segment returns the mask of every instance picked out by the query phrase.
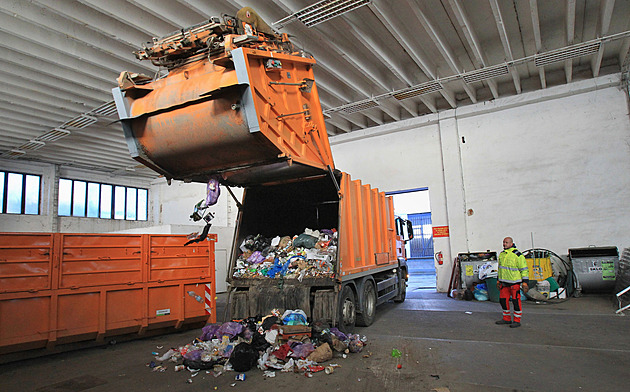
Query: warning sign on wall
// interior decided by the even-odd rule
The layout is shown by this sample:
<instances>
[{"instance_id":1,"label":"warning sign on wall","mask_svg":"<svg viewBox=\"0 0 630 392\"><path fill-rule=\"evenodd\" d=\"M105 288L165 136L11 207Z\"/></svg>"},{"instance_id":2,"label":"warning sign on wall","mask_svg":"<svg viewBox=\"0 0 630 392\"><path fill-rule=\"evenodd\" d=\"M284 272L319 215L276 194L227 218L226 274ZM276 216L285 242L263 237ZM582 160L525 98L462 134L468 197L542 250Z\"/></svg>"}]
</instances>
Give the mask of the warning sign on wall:
<instances>
[{"instance_id":1,"label":"warning sign on wall","mask_svg":"<svg viewBox=\"0 0 630 392\"><path fill-rule=\"evenodd\" d=\"M433 236L434 238L443 237L449 237L449 226L434 226L433 229Z\"/></svg>"}]
</instances>

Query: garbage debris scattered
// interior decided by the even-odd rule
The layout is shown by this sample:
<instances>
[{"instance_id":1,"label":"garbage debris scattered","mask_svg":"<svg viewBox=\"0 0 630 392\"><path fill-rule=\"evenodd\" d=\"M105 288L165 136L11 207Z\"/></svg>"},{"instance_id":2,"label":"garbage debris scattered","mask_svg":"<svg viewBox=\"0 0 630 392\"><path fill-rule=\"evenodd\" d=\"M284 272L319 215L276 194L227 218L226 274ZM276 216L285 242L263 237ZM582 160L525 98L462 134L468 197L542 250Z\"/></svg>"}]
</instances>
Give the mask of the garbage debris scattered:
<instances>
[{"instance_id":1,"label":"garbage debris scattered","mask_svg":"<svg viewBox=\"0 0 630 392\"><path fill-rule=\"evenodd\" d=\"M333 374L339 363L327 363L334 358L347 358L347 353L360 353L368 342L367 337L356 334L347 335L336 328L331 328L326 322L320 321L309 324L305 312L300 309L281 311L275 309L265 317L253 317L243 320L236 320L219 324L209 324L203 327L199 337L189 344L176 348L171 348L161 355L156 352L151 353L155 359L146 364L155 372L163 372L168 369L163 362L175 362L174 371L179 372L187 369L191 374L186 378L188 383L202 371L217 377L233 371L238 373L234 376L235 381L246 381L246 372L256 368L262 371L262 376L268 378L276 377L278 371L300 373L309 378L315 373ZM392 356L398 357L402 355L398 349L392 349Z\"/></svg>"},{"instance_id":2,"label":"garbage debris scattered","mask_svg":"<svg viewBox=\"0 0 630 392\"><path fill-rule=\"evenodd\" d=\"M241 253L237 261L233 277L238 278L256 278L260 279L275 278L297 279L301 282L305 278L335 277L333 263L336 259L338 235L336 229L318 231L306 228L304 233L290 237L290 236L267 238L260 234L254 236L250 235L244 239L240 246Z\"/></svg>"}]
</instances>

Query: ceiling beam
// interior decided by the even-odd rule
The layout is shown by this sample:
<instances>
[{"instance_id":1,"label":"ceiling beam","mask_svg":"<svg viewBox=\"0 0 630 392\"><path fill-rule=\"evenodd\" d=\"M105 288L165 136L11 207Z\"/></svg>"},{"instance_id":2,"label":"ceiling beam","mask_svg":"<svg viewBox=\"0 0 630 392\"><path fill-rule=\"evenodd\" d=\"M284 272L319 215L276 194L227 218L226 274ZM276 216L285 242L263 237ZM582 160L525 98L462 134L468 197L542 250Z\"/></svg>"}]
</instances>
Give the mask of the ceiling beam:
<instances>
[{"instance_id":1,"label":"ceiling beam","mask_svg":"<svg viewBox=\"0 0 630 392\"><path fill-rule=\"evenodd\" d=\"M368 118L374 122L379 125L383 125L385 123L383 117L383 111L381 110L377 107L362 111L363 114Z\"/></svg>"},{"instance_id":2,"label":"ceiling beam","mask_svg":"<svg viewBox=\"0 0 630 392\"><path fill-rule=\"evenodd\" d=\"M327 122L333 125L345 133L348 133L352 131L349 121L341 117L335 112L336 113L331 113L329 114L330 118L325 118L325 122Z\"/></svg>"},{"instance_id":3,"label":"ceiling beam","mask_svg":"<svg viewBox=\"0 0 630 392\"><path fill-rule=\"evenodd\" d=\"M388 98L378 101L379 105L379 108L382 110L393 119L397 121L401 120L400 106L397 105L390 101Z\"/></svg>"},{"instance_id":4,"label":"ceiling beam","mask_svg":"<svg viewBox=\"0 0 630 392\"><path fill-rule=\"evenodd\" d=\"M71 70L54 65L41 60L27 57L8 50L0 46L0 64L2 69L7 70L11 70L14 78L24 78L39 84L43 84L54 89L60 89L69 93L76 95L77 99L84 99L91 100L103 103L111 99L111 88L115 86L115 81L108 85L108 84L96 79L90 80L88 76L78 72L73 73ZM46 67L47 72L51 72L51 74L40 72L41 67Z\"/></svg>"},{"instance_id":5,"label":"ceiling beam","mask_svg":"<svg viewBox=\"0 0 630 392\"><path fill-rule=\"evenodd\" d=\"M128 2L135 5L139 8L159 19L167 23L176 25L180 28L184 28L201 22L204 18L204 16L199 14L190 8L180 3L170 0L166 1L156 0L125 0Z\"/></svg>"},{"instance_id":6,"label":"ceiling beam","mask_svg":"<svg viewBox=\"0 0 630 392\"><path fill-rule=\"evenodd\" d=\"M572 45L574 41L575 31L576 5L576 0L567 0L566 3L565 13L566 37L566 46ZM573 60L569 59L564 62L565 74L567 83L570 83L572 80L572 70Z\"/></svg>"},{"instance_id":7,"label":"ceiling beam","mask_svg":"<svg viewBox=\"0 0 630 392\"><path fill-rule=\"evenodd\" d=\"M134 47L139 47L143 43L150 41L151 36L137 27L113 18L75 0L33 0L32 2L46 8L49 12L54 13L68 20L81 25L85 25L90 29L99 32L103 35L114 38L121 43Z\"/></svg>"},{"instance_id":8,"label":"ceiling beam","mask_svg":"<svg viewBox=\"0 0 630 392\"><path fill-rule=\"evenodd\" d=\"M180 3L193 10L200 15L201 15L206 19L215 16L217 17L224 13L229 12L227 8L232 8L232 6L222 7L218 5L219 1L214 1L210 2L206 0L177 0L178 3Z\"/></svg>"},{"instance_id":9,"label":"ceiling beam","mask_svg":"<svg viewBox=\"0 0 630 392\"><path fill-rule=\"evenodd\" d=\"M458 74L462 73L462 70L457 59L452 50L444 38L442 38L440 33L437 29L425 15L421 10L418 4L412 0L407 0L413 12L416 16L443 57L447 62L452 71ZM462 80L463 87L473 103L477 103L476 95L472 88Z\"/></svg>"},{"instance_id":10,"label":"ceiling beam","mask_svg":"<svg viewBox=\"0 0 630 392\"><path fill-rule=\"evenodd\" d=\"M98 0L76 0L81 3L101 13L119 21L124 24L139 30L151 37L159 36L163 36L179 28L176 24L164 21L155 17L125 0L110 0L106 1Z\"/></svg>"},{"instance_id":11,"label":"ceiling beam","mask_svg":"<svg viewBox=\"0 0 630 392\"><path fill-rule=\"evenodd\" d=\"M354 36L356 41L361 43L369 50L376 55L376 57L383 65L389 69L396 78L405 83L407 87L414 85L416 81L410 78L402 67L400 59L393 61L391 59L402 56L404 56L405 51L399 51L395 53L388 47L384 46L383 41L378 41L373 39L371 34L360 24L353 20L352 15L347 15L340 19L340 25L346 24L347 29L343 29ZM386 40L387 46L392 46L391 41ZM392 90L391 85L388 90Z\"/></svg>"},{"instance_id":12,"label":"ceiling beam","mask_svg":"<svg viewBox=\"0 0 630 392\"><path fill-rule=\"evenodd\" d=\"M467 41L473 52L473 54L477 62L479 67L486 67L488 64L487 60L482 50L481 45L474 31L462 5L459 0L449 0L449 3L452 9L460 27L462 30ZM487 81L492 94L495 99L499 98L497 82L492 79L488 79Z\"/></svg>"},{"instance_id":13,"label":"ceiling beam","mask_svg":"<svg viewBox=\"0 0 630 392\"><path fill-rule=\"evenodd\" d=\"M536 53L540 53L542 49L542 44L540 26L539 16L538 11L537 0L529 0L531 18L532 22L534 38L536 49ZM546 78L544 66L540 66L538 69L541 86L544 90L547 87L546 82Z\"/></svg>"},{"instance_id":14,"label":"ceiling beam","mask_svg":"<svg viewBox=\"0 0 630 392\"><path fill-rule=\"evenodd\" d=\"M335 113L340 117L344 119L362 129L364 129L368 127L367 118L360 113L346 113L342 111L339 111Z\"/></svg>"},{"instance_id":15,"label":"ceiling beam","mask_svg":"<svg viewBox=\"0 0 630 392\"><path fill-rule=\"evenodd\" d=\"M608 32L610 25L612 17L615 0L601 0L600 5L597 32L599 38L605 36ZM602 44L599 49L597 54L593 55L591 65L592 72L594 77L598 78L604 53L604 45Z\"/></svg>"},{"instance_id":16,"label":"ceiling beam","mask_svg":"<svg viewBox=\"0 0 630 392\"><path fill-rule=\"evenodd\" d=\"M406 29L403 23L393 21L393 17L386 12L390 5L380 5L378 1L375 1L367 5L386 28L394 37L425 75L432 80L437 80L437 75L436 66L426 59L406 37L410 37L411 33L402 34L398 31ZM450 101L444 93L440 91L449 102L450 104Z\"/></svg>"},{"instance_id":17,"label":"ceiling beam","mask_svg":"<svg viewBox=\"0 0 630 392\"><path fill-rule=\"evenodd\" d=\"M4 85L6 88L14 91L18 91L25 95L33 97L39 95L53 99L57 99L75 105L81 105L83 108L82 112L88 111L102 104L102 101L95 100L91 98L84 97L79 100L75 94L43 84L33 80L24 78L16 78L16 75L5 72L0 64L0 84Z\"/></svg>"},{"instance_id":18,"label":"ceiling beam","mask_svg":"<svg viewBox=\"0 0 630 392\"><path fill-rule=\"evenodd\" d=\"M401 100L403 101L398 101L398 105L399 104L410 114L414 117L416 117L419 115L418 106L414 101L410 100Z\"/></svg>"},{"instance_id":19,"label":"ceiling beam","mask_svg":"<svg viewBox=\"0 0 630 392\"><path fill-rule=\"evenodd\" d=\"M14 35L43 47L52 49L67 56L71 56L86 63L99 66L105 71L114 72L128 69L135 72L153 72L154 68L142 65L130 55L132 48L121 44L112 39L68 20L60 17L36 6L26 6L27 2L15 2L23 6L16 6L11 9L0 12L0 29L10 35ZM32 54L41 55L38 51ZM6 12L12 13L9 16Z\"/></svg>"},{"instance_id":20,"label":"ceiling beam","mask_svg":"<svg viewBox=\"0 0 630 392\"><path fill-rule=\"evenodd\" d=\"M69 116L70 118L75 117L87 111L84 105L80 105L65 101L49 96L47 97L43 94L36 92L30 94L26 94L18 88L8 90L1 95L0 96L0 102L6 102L10 104L18 104L24 107L35 109L39 108L56 113L60 113Z\"/></svg>"},{"instance_id":21,"label":"ceiling beam","mask_svg":"<svg viewBox=\"0 0 630 392\"><path fill-rule=\"evenodd\" d=\"M494 16L496 25L504 50L506 58L506 61L513 61L514 59L506 29L502 14L499 5L498 0L489 0L490 5ZM522 90L521 88L520 77L515 67L511 66L509 70L512 76L515 87L517 94L520 94Z\"/></svg>"},{"instance_id":22,"label":"ceiling beam","mask_svg":"<svg viewBox=\"0 0 630 392\"><path fill-rule=\"evenodd\" d=\"M423 96L419 96L419 98L426 107L433 113L437 113L437 107L435 102L435 98L430 95L421 95Z\"/></svg>"}]
</instances>

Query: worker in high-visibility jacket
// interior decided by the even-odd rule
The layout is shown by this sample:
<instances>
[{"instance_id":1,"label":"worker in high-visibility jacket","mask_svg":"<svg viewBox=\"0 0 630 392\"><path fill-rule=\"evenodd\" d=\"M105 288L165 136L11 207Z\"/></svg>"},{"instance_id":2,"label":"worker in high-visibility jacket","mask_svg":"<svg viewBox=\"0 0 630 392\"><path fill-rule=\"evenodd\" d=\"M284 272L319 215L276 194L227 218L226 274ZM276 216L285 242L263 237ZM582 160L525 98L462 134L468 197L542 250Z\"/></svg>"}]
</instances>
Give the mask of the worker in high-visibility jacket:
<instances>
[{"instance_id":1,"label":"worker in high-visibility jacket","mask_svg":"<svg viewBox=\"0 0 630 392\"><path fill-rule=\"evenodd\" d=\"M503 310L503 318L495 323L498 324L509 324L511 328L521 327L522 308L520 292L521 286L524 292L528 292L528 267L525 257L517 249L511 237L506 237L503 241L503 246L504 250L499 255L497 288L500 290L500 303ZM512 302L514 314L514 321L512 318L510 307L510 301Z\"/></svg>"}]
</instances>

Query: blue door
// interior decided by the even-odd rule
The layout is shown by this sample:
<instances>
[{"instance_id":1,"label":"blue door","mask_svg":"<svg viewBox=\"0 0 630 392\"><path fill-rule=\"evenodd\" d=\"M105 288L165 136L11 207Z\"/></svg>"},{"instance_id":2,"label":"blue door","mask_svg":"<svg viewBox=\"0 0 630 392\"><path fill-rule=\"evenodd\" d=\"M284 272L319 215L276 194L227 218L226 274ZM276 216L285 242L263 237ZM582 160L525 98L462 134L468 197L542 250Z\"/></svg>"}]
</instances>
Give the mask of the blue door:
<instances>
[{"instance_id":1,"label":"blue door","mask_svg":"<svg viewBox=\"0 0 630 392\"><path fill-rule=\"evenodd\" d=\"M434 254L432 230L431 212L426 213L408 214L407 218L412 222L414 237L410 242L410 258L433 258Z\"/></svg>"}]
</instances>

